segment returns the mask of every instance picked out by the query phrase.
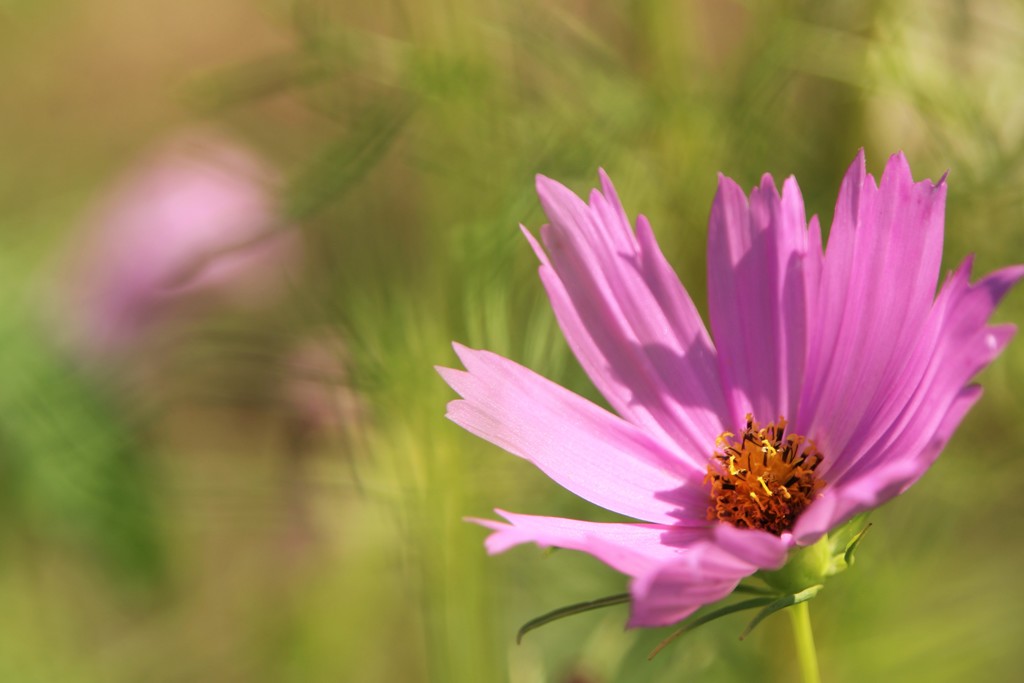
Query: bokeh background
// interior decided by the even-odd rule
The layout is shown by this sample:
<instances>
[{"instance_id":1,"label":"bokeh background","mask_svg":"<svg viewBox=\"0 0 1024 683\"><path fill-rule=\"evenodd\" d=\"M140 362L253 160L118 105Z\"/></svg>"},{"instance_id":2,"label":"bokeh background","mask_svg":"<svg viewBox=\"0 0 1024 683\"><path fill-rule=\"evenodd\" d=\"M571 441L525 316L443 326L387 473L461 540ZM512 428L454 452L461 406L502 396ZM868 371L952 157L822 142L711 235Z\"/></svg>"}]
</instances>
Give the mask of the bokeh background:
<instances>
[{"instance_id":1,"label":"bokeh background","mask_svg":"<svg viewBox=\"0 0 1024 683\"><path fill-rule=\"evenodd\" d=\"M0 605L0 681L82 683L399 681L466 682L790 681L797 677L787 618L776 614L740 643L743 615L724 619L682 638L649 663L646 655L670 630L626 631L622 605L561 621L513 642L520 624L557 606L625 591L625 579L587 556L524 547L490 559L481 548L485 530L461 521L494 508L597 519L609 516L556 487L527 465L442 419L451 393L431 367L455 363L451 340L496 350L598 401L557 330L518 225L543 222L531 179L541 171L582 192L594 186L599 165L611 174L630 214L642 211L703 312L707 215L719 170L751 188L763 172L799 178L808 209L828 225L841 175L862 146L876 175L891 152L903 149L917 178L949 176L945 267L975 252L977 274L1024 260L1024 4L1013 0L835 1L357 0L0 0ZM875 513L854 569L834 579L811 605L824 678L833 681L1018 681L1024 603L1023 341L1019 339L980 377L986 392L933 470L910 492ZM1000 307L999 321L1024 319L1024 293L1017 291Z\"/></svg>"}]
</instances>

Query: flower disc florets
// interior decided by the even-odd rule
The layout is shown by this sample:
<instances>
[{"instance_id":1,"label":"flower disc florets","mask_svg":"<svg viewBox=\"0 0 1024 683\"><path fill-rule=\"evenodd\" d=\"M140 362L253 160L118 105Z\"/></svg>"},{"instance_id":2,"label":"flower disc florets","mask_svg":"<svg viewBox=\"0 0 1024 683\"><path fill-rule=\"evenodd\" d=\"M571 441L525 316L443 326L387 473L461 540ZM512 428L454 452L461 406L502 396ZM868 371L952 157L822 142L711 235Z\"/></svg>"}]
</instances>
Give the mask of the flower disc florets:
<instances>
[{"instance_id":1,"label":"flower disc florets","mask_svg":"<svg viewBox=\"0 0 1024 683\"><path fill-rule=\"evenodd\" d=\"M706 514L709 520L720 520L741 528L760 529L778 535L791 529L800 513L808 506L824 483L815 476L815 470L822 460L822 456L803 436L785 433L786 421L782 418L761 428L748 413L744 430L738 439L732 432L722 433L715 442L720 451L714 454L704 481L711 484L711 503Z\"/></svg>"}]
</instances>

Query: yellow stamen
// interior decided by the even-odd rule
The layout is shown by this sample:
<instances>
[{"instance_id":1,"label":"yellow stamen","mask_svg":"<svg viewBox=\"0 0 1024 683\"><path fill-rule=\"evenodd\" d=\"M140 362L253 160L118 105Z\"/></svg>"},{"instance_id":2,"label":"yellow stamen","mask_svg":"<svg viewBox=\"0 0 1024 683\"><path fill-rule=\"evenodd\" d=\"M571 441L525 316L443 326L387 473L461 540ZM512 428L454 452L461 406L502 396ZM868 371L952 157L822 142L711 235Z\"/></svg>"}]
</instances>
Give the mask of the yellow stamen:
<instances>
[{"instance_id":1,"label":"yellow stamen","mask_svg":"<svg viewBox=\"0 0 1024 683\"><path fill-rule=\"evenodd\" d=\"M813 444L800 435L785 433L786 421L782 418L761 428L748 414L745 428L738 439L733 433L725 432L715 440L718 450L713 454L704 482L710 485L711 499L707 519L727 522L737 527L762 529L778 535L792 529L797 518L816 496L825 483L814 472L823 459Z\"/></svg>"}]
</instances>

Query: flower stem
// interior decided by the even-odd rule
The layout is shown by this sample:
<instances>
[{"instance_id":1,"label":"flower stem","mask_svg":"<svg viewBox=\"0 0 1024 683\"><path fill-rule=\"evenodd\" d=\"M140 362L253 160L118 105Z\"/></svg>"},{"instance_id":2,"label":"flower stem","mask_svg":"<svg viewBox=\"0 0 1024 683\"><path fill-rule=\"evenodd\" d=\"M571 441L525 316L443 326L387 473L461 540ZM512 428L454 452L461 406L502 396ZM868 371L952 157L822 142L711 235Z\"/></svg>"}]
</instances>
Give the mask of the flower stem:
<instances>
[{"instance_id":1,"label":"flower stem","mask_svg":"<svg viewBox=\"0 0 1024 683\"><path fill-rule=\"evenodd\" d=\"M820 683L820 676L810 619L808 600L797 604L786 611L790 614L794 635L797 657L799 662L803 683Z\"/></svg>"}]
</instances>

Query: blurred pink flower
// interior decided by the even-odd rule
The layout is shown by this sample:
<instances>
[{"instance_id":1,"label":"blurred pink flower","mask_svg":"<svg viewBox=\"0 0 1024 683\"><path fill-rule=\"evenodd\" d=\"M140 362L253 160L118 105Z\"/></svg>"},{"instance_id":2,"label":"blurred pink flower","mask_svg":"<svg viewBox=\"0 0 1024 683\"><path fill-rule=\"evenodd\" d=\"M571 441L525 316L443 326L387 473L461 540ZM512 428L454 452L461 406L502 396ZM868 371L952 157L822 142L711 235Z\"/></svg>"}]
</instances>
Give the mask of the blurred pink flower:
<instances>
[{"instance_id":1,"label":"blurred pink flower","mask_svg":"<svg viewBox=\"0 0 1024 683\"><path fill-rule=\"evenodd\" d=\"M784 566L790 549L815 543L833 528L905 491L927 470L982 390L968 381L999 354L1014 333L1014 326L986 324L997 303L1024 272L1021 265L1001 270L970 285L971 258L951 274L935 297L943 240L946 182L914 182L903 154L892 156L878 186L860 154L844 178L826 251L816 217L807 222L797 181L788 178L780 195L768 174L748 197L731 179L721 177L711 213L708 247L709 335L693 303L658 248L647 220L641 215L634 232L607 176L586 204L560 184L539 176L536 189L551 223L540 230L543 246L526 234L541 262L540 274L569 345L617 416L494 353L455 346L467 370L439 369L462 398L449 403L447 417L468 430L528 460L576 495L642 523L599 523L500 512L507 522L480 521L495 531L486 541L491 554L525 542L585 551L631 577L632 626L658 626L679 621L701 606L728 596L745 576Z\"/></svg>"},{"instance_id":2,"label":"blurred pink flower","mask_svg":"<svg viewBox=\"0 0 1024 683\"><path fill-rule=\"evenodd\" d=\"M75 347L93 356L125 351L178 311L183 302L213 295L241 305L257 304L278 293L287 282L287 268L294 262L299 246L295 232L282 227L276 206L277 178L268 165L250 152L209 133L189 133L170 141L128 174L102 201L86 224L64 270L59 295L60 320Z\"/></svg>"}]
</instances>

